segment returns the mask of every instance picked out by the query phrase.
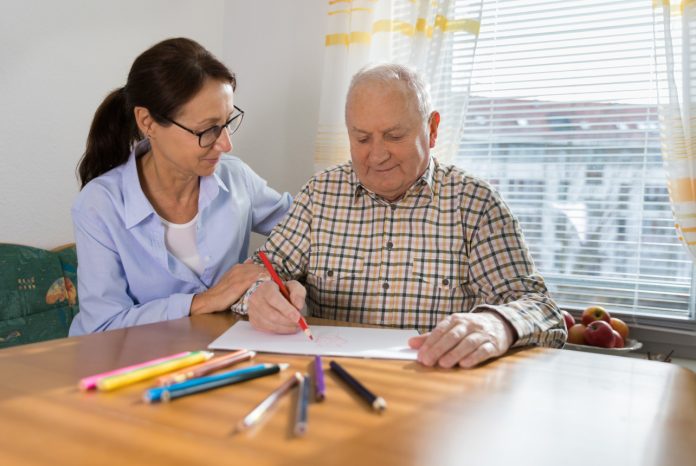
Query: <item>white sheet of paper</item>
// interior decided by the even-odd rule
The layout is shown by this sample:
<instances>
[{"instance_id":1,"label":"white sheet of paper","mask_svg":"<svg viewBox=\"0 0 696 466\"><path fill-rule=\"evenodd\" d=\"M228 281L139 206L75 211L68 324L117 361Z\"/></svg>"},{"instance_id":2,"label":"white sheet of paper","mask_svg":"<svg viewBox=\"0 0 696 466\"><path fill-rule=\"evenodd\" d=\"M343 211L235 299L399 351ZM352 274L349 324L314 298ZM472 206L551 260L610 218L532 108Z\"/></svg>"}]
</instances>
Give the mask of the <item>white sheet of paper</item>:
<instances>
[{"instance_id":1,"label":"white sheet of paper","mask_svg":"<svg viewBox=\"0 0 696 466\"><path fill-rule=\"evenodd\" d=\"M209 349L227 350L244 349L265 352L289 354L343 356L354 357L390 359L416 360L417 351L409 348L408 339L419 334L414 330L345 327L312 325L310 328L315 340L311 342L302 331L292 335L279 335L255 330L247 321L239 321L209 345Z\"/></svg>"}]
</instances>

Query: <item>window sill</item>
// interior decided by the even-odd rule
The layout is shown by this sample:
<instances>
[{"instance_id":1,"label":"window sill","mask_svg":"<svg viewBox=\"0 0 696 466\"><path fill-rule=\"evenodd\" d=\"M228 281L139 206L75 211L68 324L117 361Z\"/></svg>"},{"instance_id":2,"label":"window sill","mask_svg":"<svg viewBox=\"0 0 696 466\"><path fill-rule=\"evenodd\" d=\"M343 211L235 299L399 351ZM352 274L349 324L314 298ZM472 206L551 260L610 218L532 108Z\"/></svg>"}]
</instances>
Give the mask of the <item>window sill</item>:
<instances>
[{"instance_id":1,"label":"window sill","mask_svg":"<svg viewBox=\"0 0 696 466\"><path fill-rule=\"evenodd\" d=\"M630 326L630 337L640 341L643 345L639 353L631 354L660 354L667 355L672 351L672 359L679 358L696 359L696 323L692 320L679 320L659 318L645 316L625 315L619 314L615 316L625 321ZM583 310L570 309L568 310L578 321Z\"/></svg>"}]
</instances>

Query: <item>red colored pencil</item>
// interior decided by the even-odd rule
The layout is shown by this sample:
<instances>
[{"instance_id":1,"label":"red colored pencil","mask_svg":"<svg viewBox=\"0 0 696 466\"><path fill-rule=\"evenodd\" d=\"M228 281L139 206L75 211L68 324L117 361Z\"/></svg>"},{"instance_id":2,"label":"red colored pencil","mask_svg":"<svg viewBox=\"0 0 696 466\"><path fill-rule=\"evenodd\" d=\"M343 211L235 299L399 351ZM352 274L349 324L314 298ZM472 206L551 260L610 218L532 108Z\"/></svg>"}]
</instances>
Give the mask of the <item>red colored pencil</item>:
<instances>
[{"instance_id":1,"label":"red colored pencil","mask_svg":"<svg viewBox=\"0 0 696 466\"><path fill-rule=\"evenodd\" d=\"M271 276L272 280L277 284L281 293L286 299L287 301L291 303L290 294L287 288L274 269L271 263L264 252L260 251L258 255ZM300 313L298 324L310 340L315 340L304 317Z\"/></svg>"}]
</instances>

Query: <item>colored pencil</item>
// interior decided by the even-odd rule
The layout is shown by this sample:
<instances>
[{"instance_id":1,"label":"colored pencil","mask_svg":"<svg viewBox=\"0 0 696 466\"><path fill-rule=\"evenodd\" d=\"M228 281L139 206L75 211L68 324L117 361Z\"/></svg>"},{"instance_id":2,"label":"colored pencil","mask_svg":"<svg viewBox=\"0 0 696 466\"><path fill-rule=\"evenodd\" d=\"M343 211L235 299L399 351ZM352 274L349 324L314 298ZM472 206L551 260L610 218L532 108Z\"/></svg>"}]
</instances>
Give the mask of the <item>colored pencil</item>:
<instances>
[{"instance_id":1,"label":"colored pencil","mask_svg":"<svg viewBox=\"0 0 696 466\"><path fill-rule=\"evenodd\" d=\"M206 362L160 377L158 380L158 386L167 386L194 378L205 376L220 369L228 367L253 358L257 354L253 351L243 350L239 350L225 355L213 358Z\"/></svg>"},{"instance_id":2,"label":"colored pencil","mask_svg":"<svg viewBox=\"0 0 696 466\"><path fill-rule=\"evenodd\" d=\"M129 372L134 370L159 364L171 360L180 358L190 354L193 352L183 352L163 357L132 365L109 371L82 378L79 382L78 387L83 391L96 389L98 381L104 378Z\"/></svg>"},{"instance_id":3,"label":"colored pencil","mask_svg":"<svg viewBox=\"0 0 696 466\"><path fill-rule=\"evenodd\" d=\"M294 428L293 431L296 436L302 436L306 433L308 424L308 409L311 387L311 377L306 373L299 382L298 395Z\"/></svg>"},{"instance_id":4,"label":"colored pencil","mask_svg":"<svg viewBox=\"0 0 696 466\"><path fill-rule=\"evenodd\" d=\"M381 397L376 396L349 373L340 365L336 362L332 360L330 363L331 370L362 398L375 410L381 412L386 409L386 401Z\"/></svg>"},{"instance_id":5,"label":"colored pencil","mask_svg":"<svg viewBox=\"0 0 696 466\"><path fill-rule=\"evenodd\" d=\"M298 371L294 375L289 378L260 403L249 412L236 426L235 432L241 432L255 426L272 407L287 393L298 383L302 376Z\"/></svg>"},{"instance_id":6,"label":"colored pencil","mask_svg":"<svg viewBox=\"0 0 696 466\"><path fill-rule=\"evenodd\" d=\"M249 373L253 373L271 366L271 364L258 364L256 365L224 372L217 374L194 378L177 383L165 386L149 388L143 395L143 400L149 403L162 401L164 394L169 392L186 389L200 385L226 379L232 377L243 375Z\"/></svg>"},{"instance_id":7,"label":"colored pencil","mask_svg":"<svg viewBox=\"0 0 696 466\"><path fill-rule=\"evenodd\" d=\"M323 366L321 356L316 355L314 362L314 383L315 401L323 401L325 398L325 386Z\"/></svg>"},{"instance_id":8,"label":"colored pencil","mask_svg":"<svg viewBox=\"0 0 696 466\"><path fill-rule=\"evenodd\" d=\"M291 304L291 300L289 291L274 269L271 263L263 251L259 251L258 255L271 276L272 280L277 284L281 293L286 299ZM297 322L305 334L310 340L315 340L304 317L300 314L298 322Z\"/></svg>"},{"instance_id":9,"label":"colored pencil","mask_svg":"<svg viewBox=\"0 0 696 466\"><path fill-rule=\"evenodd\" d=\"M274 374L287 368L289 364L260 364L258 365L226 372L214 375L192 379L180 383L165 387L158 387L147 390L143 396L144 400L149 403L160 401L167 402L177 398L202 392L228 385L242 382L264 376Z\"/></svg>"},{"instance_id":10,"label":"colored pencil","mask_svg":"<svg viewBox=\"0 0 696 466\"><path fill-rule=\"evenodd\" d=\"M109 391L167 373L208 360L213 356L213 352L201 351L197 351L181 358L171 360L152 366L145 367L121 374L104 378L98 381L97 388L102 391Z\"/></svg>"}]
</instances>

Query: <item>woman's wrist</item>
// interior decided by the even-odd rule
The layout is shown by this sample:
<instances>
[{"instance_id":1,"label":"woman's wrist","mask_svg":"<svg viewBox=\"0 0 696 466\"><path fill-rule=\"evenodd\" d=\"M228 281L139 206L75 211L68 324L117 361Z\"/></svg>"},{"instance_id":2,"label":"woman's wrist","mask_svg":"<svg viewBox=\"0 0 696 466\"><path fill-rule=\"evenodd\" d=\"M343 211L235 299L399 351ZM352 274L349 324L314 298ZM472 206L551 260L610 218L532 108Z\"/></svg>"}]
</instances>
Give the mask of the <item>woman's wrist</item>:
<instances>
[{"instance_id":1,"label":"woman's wrist","mask_svg":"<svg viewBox=\"0 0 696 466\"><path fill-rule=\"evenodd\" d=\"M207 313L212 312L209 310L210 304L208 297L208 291L199 294L195 294L191 302L190 315L194 315Z\"/></svg>"}]
</instances>

